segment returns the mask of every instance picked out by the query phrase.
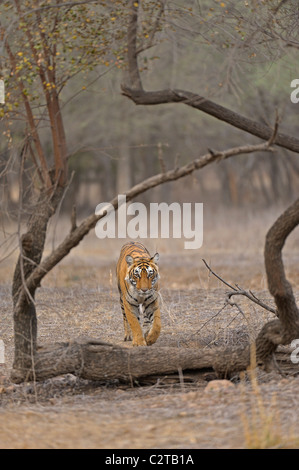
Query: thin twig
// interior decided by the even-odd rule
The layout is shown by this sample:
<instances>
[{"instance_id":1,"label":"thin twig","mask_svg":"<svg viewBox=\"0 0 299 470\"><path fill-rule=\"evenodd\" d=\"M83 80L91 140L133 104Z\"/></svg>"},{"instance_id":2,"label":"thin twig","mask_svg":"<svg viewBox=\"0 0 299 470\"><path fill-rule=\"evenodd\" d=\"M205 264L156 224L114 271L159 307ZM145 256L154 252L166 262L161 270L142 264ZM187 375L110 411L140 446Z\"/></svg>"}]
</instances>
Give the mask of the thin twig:
<instances>
[{"instance_id":1,"label":"thin twig","mask_svg":"<svg viewBox=\"0 0 299 470\"><path fill-rule=\"evenodd\" d=\"M224 280L217 274L211 269L207 262L203 259L201 260L203 261L205 265L211 273L212 274L217 278L223 283L233 290L236 291L238 290L235 288L227 282Z\"/></svg>"},{"instance_id":2,"label":"thin twig","mask_svg":"<svg viewBox=\"0 0 299 470\"><path fill-rule=\"evenodd\" d=\"M267 143L269 148L272 144L274 144L277 136L279 123L280 121L277 109L276 110L276 114L274 127L272 136L270 138Z\"/></svg>"},{"instance_id":3,"label":"thin twig","mask_svg":"<svg viewBox=\"0 0 299 470\"><path fill-rule=\"evenodd\" d=\"M162 142L161 144L160 141L157 145L158 151L158 157L161 170L162 173L166 173L166 167L165 162L163 156Z\"/></svg>"},{"instance_id":4,"label":"thin twig","mask_svg":"<svg viewBox=\"0 0 299 470\"><path fill-rule=\"evenodd\" d=\"M231 297L235 295L242 295L248 298L248 299L274 314L277 315L277 311L273 308L269 306L255 296L251 291L247 291L241 288L236 284L236 288L234 287L222 278L211 269L207 262L203 259L202 260L205 265L211 273L212 274L223 283L230 288L234 292L228 292L227 295L227 303L236 305L236 304L230 301Z\"/></svg>"},{"instance_id":5,"label":"thin twig","mask_svg":"<svg viewBox=\"0 0 299 470\"><path fill-rule=\"evenodd\" d=\"M72 208L71 217L71 232L73 232L77 227L77 216L76 205L74 204Z\"/></svg>"}]
</instances>

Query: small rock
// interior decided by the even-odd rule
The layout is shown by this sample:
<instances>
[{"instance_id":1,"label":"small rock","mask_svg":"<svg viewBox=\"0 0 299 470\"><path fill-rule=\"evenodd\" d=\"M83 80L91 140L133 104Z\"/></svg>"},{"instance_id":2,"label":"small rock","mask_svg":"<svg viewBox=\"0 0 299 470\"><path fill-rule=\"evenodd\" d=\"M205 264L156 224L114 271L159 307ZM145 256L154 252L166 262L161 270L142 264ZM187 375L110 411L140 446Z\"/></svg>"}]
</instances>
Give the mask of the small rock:
<instances>
[{"instance_id":1,"label":"small rock","mask_svg":"<svg viewBox=\"0 0 299 470\"><path fill-rule=\"evenodd\" d=\"M14 385L9 385L11 386L7 386L5 389L5 391L9 393L10 392L15 392L16 388L16 386Z\"/></svg>"},{"instance_id":2,"label":"small rock","mask_svg":"<svg viewBox=\"0 0 299 470\"><path fill-rule=\"evenodd\" d=\"M282 385L287 384L291 383L290 382L288 378L284 378L280 380L280 384Z\"/></svg>"},{"instance_id":3,"label":"small rock","mask_svg":"<svg viewBox=\"0 0 299 470\"><path fill-rule=\"evenodd\" d=\"M205 391L222 391L226 390L230 388L234 388L235 387L233 383L231 381L227 380L223 379L225 380L213 380L209 382L205 388Z\"/></svg>"},{"instance_id":4,"label":"small rock","mask_svg":"<svg viewBox=\"0 0 299 470\"><path fill-rule=\"evenodd\" d=\"M0 384L3 384L6 380L6 376L1 374L0 375Z\"/></svg>"},{"instance_id":5,"label":"small rock","mask_svg":"<svg viewBox=\"0 0 299 470\"><path fill-rule=\"evenodd\" d=\"M34 392L34 386L32 385L27 385L25 389L25 392L28 394L33 394Z\"/></svg>"}]
</instances>

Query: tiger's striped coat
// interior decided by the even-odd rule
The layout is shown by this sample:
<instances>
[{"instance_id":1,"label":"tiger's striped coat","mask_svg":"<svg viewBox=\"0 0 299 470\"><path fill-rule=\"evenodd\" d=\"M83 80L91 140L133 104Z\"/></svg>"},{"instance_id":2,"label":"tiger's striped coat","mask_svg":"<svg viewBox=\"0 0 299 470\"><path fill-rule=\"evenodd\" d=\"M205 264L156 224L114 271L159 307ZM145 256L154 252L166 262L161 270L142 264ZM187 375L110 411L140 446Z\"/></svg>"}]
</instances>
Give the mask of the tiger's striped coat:
<instances>
[{"instance_id":1,"label":"tiger's striped coat","mask_svg":"<svg viewBox=\"0 0 299 470\"><path fill-rule=\"evenodd\" d=\"M161 328L161 317L159 305L158 283L159 277L159 270L157 264L160 255L157 252L152 258L147 250L140 242L129 242L122 247L117 266L117 273L118 287L120 295L120 302L123 315L125 334L124 341L133 340L133 346L151 345L156 342L159 336ZM143 314L143 324L141 327L141 314Z\"/></svg>"}]
</instances>

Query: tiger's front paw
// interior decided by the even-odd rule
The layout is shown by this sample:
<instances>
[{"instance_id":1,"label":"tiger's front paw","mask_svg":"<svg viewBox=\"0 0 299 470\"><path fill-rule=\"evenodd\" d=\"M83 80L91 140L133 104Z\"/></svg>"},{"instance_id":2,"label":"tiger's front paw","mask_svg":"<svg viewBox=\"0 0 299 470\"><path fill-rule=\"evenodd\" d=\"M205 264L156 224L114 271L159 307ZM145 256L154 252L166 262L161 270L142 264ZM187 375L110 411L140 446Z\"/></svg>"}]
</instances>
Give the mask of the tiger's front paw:
<instances>
[{"instance_id":1,"label":"tiger's front paw","mask_svg":"<svg viewBox=\"0 0 299 470\"><path fill-rule=\"evenodd\" d=\"M147 346L150 346L156 342L160 334L160 325L158 324L148 332L145 336Z\"/></svg>"},{"instance_id":2,"label":"tiger's front paw","mask_svg":"<svg viewBox=\"0 0 299 470\"><path fill-rule=\"evenodd\" d=\"M146 339L142 338L135 339L137 338L133 339L132 345L135 346L145 346L147 345L145 340Z\"/></svg>"}]
</instances>

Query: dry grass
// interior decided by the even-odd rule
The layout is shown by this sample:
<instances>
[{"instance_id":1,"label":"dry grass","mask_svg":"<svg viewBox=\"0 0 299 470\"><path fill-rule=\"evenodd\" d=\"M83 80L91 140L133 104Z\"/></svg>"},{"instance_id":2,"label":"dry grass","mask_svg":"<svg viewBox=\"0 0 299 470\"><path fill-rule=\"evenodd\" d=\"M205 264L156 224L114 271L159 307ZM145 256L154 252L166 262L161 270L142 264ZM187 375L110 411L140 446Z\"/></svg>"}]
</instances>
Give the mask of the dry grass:
<instances>
[{"instance_id":1,"label":"dry grass","mask_svg":"<svg viewBox=\"0 0 299 470\"><path fill-rule=\"evenodd\" d=\"M38 384L12 385L8 378L13 352L13 334L11 312L10 280L13 272L14 261L10 259L3 262L0 271L1 335L6 347L6 365L0 367L0 448L232 448L298 447L299 441L299 411L297 395L299 377L283 378L276 373L247 377L227 390L205 391L207 375L190 378L186 373L176 381L165 378L152 385L133 387L116 383L94 384L70 376L60 377ZM195 253L182 250L182 242L159 240L148 243L150 251L160 251L161 259L163 330L156 345L207 348L227 344L242 344L257 333L261 326L272 315L243 299L239 299L245 318L235 308L227 307L222 310L225 296L225 287L208 273L201 260L205 258L214 269L229 282L251 289L264 301L271 303L272 299L267 291L262 256L265 232L277 214L264 213L259 219L252 214L233 212L229 214L215 214L206 220L204 231L204 246ZM125 240L98 241L92 234L47 276L36 296L40 343L66 340L85 335L122 345L123 329L115 277L115 265L120 247ZM289 278L295 287L299 279L298 260L294 250L298 237L295 233L288 242L284 254ZM57 233L58 239L62 237L67 223L62 223ZM47 250L51 248L50 239Z\"/></svg>"},{"instance_id":2,"label":"dry grass","mask_svg":"<svg viewBox=\"0 0 299 470\"><path fill-rule=\"evenodd\" d=\"M246 448L253 449L286 448L297 448L299 444L299 439L298 432L294 431L294 426L286 430L280 415L281 405L278 398L279 389L272 392L270 396L265 397L259 383L256 365L255 349L251 347L251 365L247 372L251 389L251 393L248 394L244 381L245 373L240 374L241 381L240 386L242 393L242 401L244 404L244 408L241 413L241 419L243 426L245 444ZM249 395L250 405L246 407L246 395ZM282 383L287 383L287 380L279 382Z\"/></svg>"}]
</instances>

